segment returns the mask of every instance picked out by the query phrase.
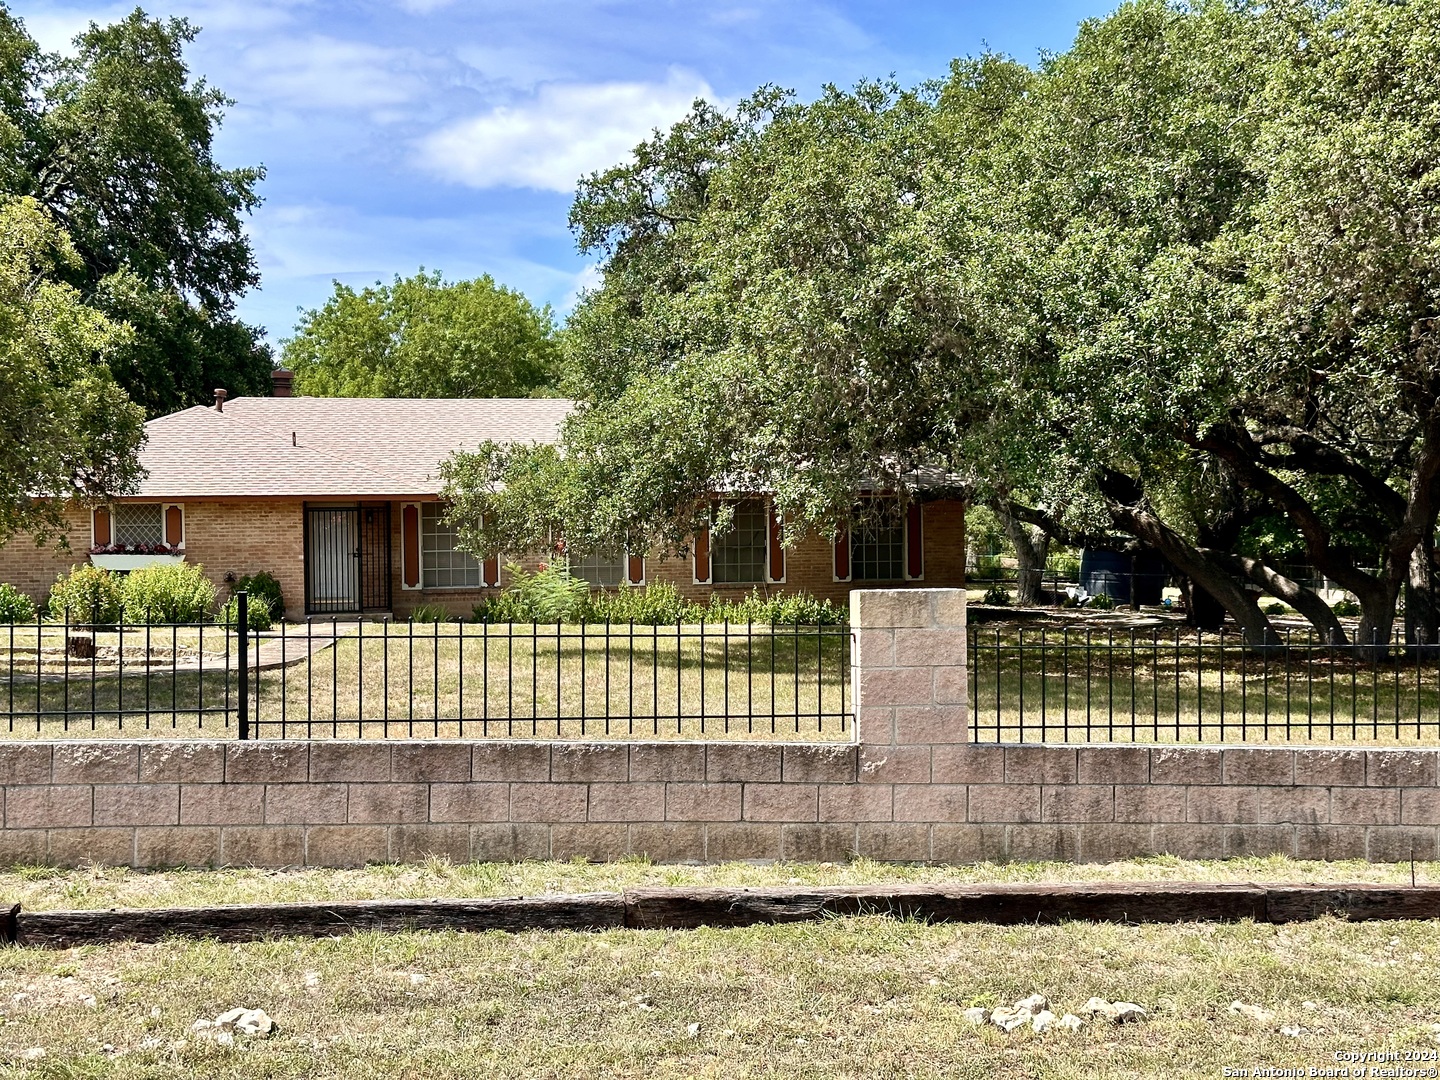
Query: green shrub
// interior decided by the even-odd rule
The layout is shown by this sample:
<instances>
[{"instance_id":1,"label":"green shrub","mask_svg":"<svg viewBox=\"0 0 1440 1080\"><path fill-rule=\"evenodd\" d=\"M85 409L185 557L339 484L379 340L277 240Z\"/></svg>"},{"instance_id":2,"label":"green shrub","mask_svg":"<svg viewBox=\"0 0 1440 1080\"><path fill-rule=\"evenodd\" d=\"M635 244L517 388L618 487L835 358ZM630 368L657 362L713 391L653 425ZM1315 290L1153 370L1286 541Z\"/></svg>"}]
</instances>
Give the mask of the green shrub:
<instances>
[{"instance_id":1,"label":"green shrub","mask_svg":"<svg viewBox=\"0 0 1440 1080\"><path fill-rule=\"evenodd\" d=\"M414 608L409 618L412 623L431 623L436 624L449 621L451 616L447 608L439 604L425 603Z\"/></svg>"},{"instance_id":2,"label":"green shrub","mask_svg":"<svg viewBox=\"0 0 1440 1080\"><path fill-rule=\"evenodd\" d=\"M274 620L283 620L285 613L285 605L281 587L277 579L270 572L262 571L255 574L243 576L236 582L235 591L246 591L253 602L256 597L263 597L267 600L270 617Z\"/></svg>"},{"instance_id":3,"label":"green shrub","mask_svg":"<svg viewBox=\"0 0 1440 1080\"><path fill-rule=\"evenodd\" d=\"M983 598L983 604L997 606L1009 606L1011 601L1009 590L1005 585L997 583L991 585L986 591Z\"/></svg>"},{"instance_id":4,"label":"green shrub","mask_svg":"<svg viewBox=\"0 0 1440 1080\"><path fill-rule=\"evenodd\" d=\"M757 590L733 600L714 594L705 606L685 601L674 584L662 582L643 587L625 587L612 591L592 591L584 580L573 577L563 568L552 566L531 573L511 563L505 567L513 582L499 595L486 598L471 609L475 621L488 623L603 622L655 625L707 622L758 623L811 625L845 623L849 608L802 593L765 597Z\"/></svg>"},{"instance_id":5,"label":"green shrub","mask_svg":"<svg viewBox=\"0 0 1440 1080\"><path fill-rule=\"evenodd\" d=\"M103 569L87 563L73 568L69 574L58 578L52 587L47 607L52 618L81 624L113 625L120 621L123 608L121 584L117 576Z\"/></svg>"},{"instance_id":6,"label":"green shrub","mask_svg":"<svg viewBox=\"0 0 1440 1080\"><path fill-rule=\"evenodd\" d=\"M500 624L526 622L531 620L518 597L507 592L486 598L472 607L472 616L475 622Z\"/></svg>"},{"instance_id":7,"label":"green shrub","mask_svg":"<svg viewBox=\"0 0 1440 1080\"><path fill-rule=\"evenodd\" d=\"M1359 616L1361 612L1361 608L1357 601L1351 599L1347 597L1341 599L1331 606L1335 615L1345 617Z\"/></svg>"},{"instance_id":8,"label":"green shrub","mask_svg":"<svg viewBox=\"0 0 1440 1080\"><path fill-rule=\"evenodd\" d=\"M1003 572L1002 556L997 555L982 555L976 557L974 569L970 576L976 580L992 580L998 578Z\"/></svg>"},{"instance_id":9,"label":"green shrub","mask_svg":"<svg viewBox=\"0 0 1440 1080\"><path fill-rule=\"evenodd\" d=\"M268 598L263 595L251 595L247 602L247 618L248 628L251 632L272 630L275 621ZM216 622L232 628L236 626L238 619L238 597L232 596L216 616Z\"/></svg>"},{"instance_id":10,"label":"green shrub","mask_svg":"<svg viewBox=\"0 0 1440 1080\"><path fill-rule=\"evenodd\" d=\"M0 583L0 624L9 624L32 621L36 619L36 606L29 596L8 583Z\"/></svg>"},{"instance_id":11,"label":"green shrub","mask_svg":"<svg viewBox=\"0 0 1440 1080\"><path fill-rule=\"evenodd\" d=\"M1115 606L1114 600L1109 594L1103 593L1094 595L1087 606L1093 609L1102 610L1113 610Z\"/></svg>"},{"instance_id":12,"label":"green shrub","mask_svg":"<svg viewBox=\"0 0 1440 1080\"><path fill-rule=\"evenodd\" d=\"M1066 552L1059 552L1050 554L1046 561L1046 571L1065 581L1078 581L1080 568L1080 559L1072 553Z\"/></svg>"},{"instance_id":13,"label":"green shrub","mask_svg":"<svg viewBox=\"0 0 1440 1080\"><path fill-rule=\"evenodd\" d=\"M586 614L587 621L656 625L673 624L681 620L688 605L675 586L666 581L642 587L624 587L612 592L596 592L590 597Z\"/></svg>"},{"instance_id":14,"label":"green shrub","mask_svg":"<svg viewBox=\"0 0 1440 1080\"><path fill-rule=\"evenodd\" d=\"M1264 609L1265 614L1273 616L1282 616L1286 614L1287 610L1286 606L1282 603L1278 602L1273 602L1266 605Z\"/></svg>"},{"instance_id":15,"label":"green shrub","mask_svg":"<svg viewBox=\"0 0 1440 1080\"><path fill-rule=\"evenodd\" d=\"M475 606L473 610L476 620L486 622L575 622L590 616L591 595L588 583L571 575L562 564L544 565L533 573L514 563L508 563L505 568L512 582L499 597L490 598Z\"/></svg>"},{"instance_id":16,"label":"green shrub","mask_svg":"<svg viewBox=\"0 0 1440 1080\"><path fill-rule=\"evenodd\" d=\"M689 605L681 617L688 622L703 621L742 623L763 623L793 625L824 625L842 623L848 621L848 608L839 607L828 600L821 601L804 592L765 597L755 588L744 597L734 600L727 600L713 593L707 606Z\"/></svg>"},{"instance_id":17,"label":"green shrub","mask_svg":"<svg viewBox=\"0 0 1440 1080\"><path fill-rule=\"evenodd\" d=\"M181 562L150 565L130 572L125 576L121 586L124 615L126 622L159 624L180 623L196 623L208 619L216 600L215 586L205 577L201 565Z\"/></svg>"}]
</instances>

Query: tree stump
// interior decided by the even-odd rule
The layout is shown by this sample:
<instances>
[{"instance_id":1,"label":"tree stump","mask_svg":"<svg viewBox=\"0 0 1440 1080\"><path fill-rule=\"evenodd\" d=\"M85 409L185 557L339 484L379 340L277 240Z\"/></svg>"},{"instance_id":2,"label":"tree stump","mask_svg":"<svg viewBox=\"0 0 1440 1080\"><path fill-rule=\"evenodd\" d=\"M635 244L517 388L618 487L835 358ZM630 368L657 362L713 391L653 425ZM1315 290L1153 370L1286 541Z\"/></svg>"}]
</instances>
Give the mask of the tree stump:
<instances>
[{"instance_id":1,"label":"tree stump","mask_svg":"<svg viewBox=\"0 0 1440 1080\"><path fill-rule=\"evenodd\" d=\"M80 659L93 659L96 654L96 644L94 635L89 633L70 633L67 638L67 655Z\"/></svg>"}]
</instances>

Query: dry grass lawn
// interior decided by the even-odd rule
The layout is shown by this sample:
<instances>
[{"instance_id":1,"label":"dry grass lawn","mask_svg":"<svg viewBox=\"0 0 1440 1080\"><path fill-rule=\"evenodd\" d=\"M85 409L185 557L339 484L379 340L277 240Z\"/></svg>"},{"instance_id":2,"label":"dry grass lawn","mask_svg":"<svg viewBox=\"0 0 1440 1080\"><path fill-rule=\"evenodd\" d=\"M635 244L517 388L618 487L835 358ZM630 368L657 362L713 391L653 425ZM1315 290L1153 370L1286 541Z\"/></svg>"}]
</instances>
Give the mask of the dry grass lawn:
<instances>
[{"instance_id":1,"label":"dry grass lawn","mask_svg":"<svg viewBox=\"0 0 1440 1080\"><path fill-rule=\"evenodd\" d=\"M262 637L259 654L267 666L252 676L250 709L256 736L272 738L466 737L795 739L843 740L849 737L849 635L847 627L803 628L715 624L678 627L514 625L436 624L338 624L333 645L330 624L318 623ZM158 628L148 639L143 628L97 634L98 656L88 661L65 657L63 630L46 627L37 653L34 627L0 628L0 737L231 737L239 723L235 639L220 628L203 632Z\"/></svg>"},{"instance_id":2,"label":"dry grass lawn","mask_svg":"<svg viewBox=\"0 0 1440 1080\"><path fill-rule=\"evenodd\" d=\"M871 917L733 930L488 934L415 933L233 945L193 942L0 952L0 1075L34 1077L409 1077L1219 1077L1222 1066L1333 1067L1336 1053L1438 1048L1440 928L1435 922L1349 924L1330 919L1302 925L1044 926L929 925ZM385 867L356 871L158 873L20 870L1 876L5 895L34 908L384 895L486 895L547 890L580 891L659 883L760 884L935 879L1409 880L1409 866L1295 863L1281 858L1204 864L1154 858L1099 867L1040 864L957 868L881 866L877 864L663 867L640 863ZM1137 1001L1151 1013L1146 1023L1044 1035L970 1026L964 1008L1008 1002L1038 990L1072 1011L1092 995ZM277 1034L225 1049L193 1037L189 1026L235 1005L262 1007L279 1023ZM1271 1021L1252 1021L1228 1011L1236 998L1275 1011ZM1440 873L1440 864L1419 867L1422 878Z\"/></svg>"}]
</instances>

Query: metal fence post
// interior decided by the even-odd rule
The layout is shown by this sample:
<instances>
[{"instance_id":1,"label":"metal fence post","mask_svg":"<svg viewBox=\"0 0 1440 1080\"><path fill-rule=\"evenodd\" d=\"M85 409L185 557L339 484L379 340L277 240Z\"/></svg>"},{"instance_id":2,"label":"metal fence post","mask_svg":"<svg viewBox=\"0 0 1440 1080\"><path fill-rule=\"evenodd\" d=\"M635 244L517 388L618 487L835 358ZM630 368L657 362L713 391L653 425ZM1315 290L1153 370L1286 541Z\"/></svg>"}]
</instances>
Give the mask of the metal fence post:
<instances>
[{"instance_id":1,"label":"metal fence post","mask_svg":"<svg viewBox=\"0 0 1440 1080\"><path fill-rule=\"evenodd\" d=\"M250 736L249 717L249 690L248 683L249 661L248 622L248 591L240 590L235 595L237 601L236 618L236 625L238 637L238 738L243 741L248 740Z\"/></svg>"}]
</instances>

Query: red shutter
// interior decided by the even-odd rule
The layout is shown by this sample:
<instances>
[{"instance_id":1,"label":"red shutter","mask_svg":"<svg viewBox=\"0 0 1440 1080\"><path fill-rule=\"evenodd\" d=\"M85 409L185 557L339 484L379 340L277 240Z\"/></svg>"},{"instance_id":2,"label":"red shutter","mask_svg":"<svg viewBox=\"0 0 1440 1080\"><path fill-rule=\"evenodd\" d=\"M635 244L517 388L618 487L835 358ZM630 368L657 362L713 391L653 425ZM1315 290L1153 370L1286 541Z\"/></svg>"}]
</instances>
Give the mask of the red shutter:
<instances>
[{"instance_id":1,"label":"red shutter","mask_svg":"<svg viewBox=\"0 0 1440 1080\"><path fill-rule=\"evenodd\" d=\"M407 588L419 588L421 578L420 567L420 508L414 504L404 505L402 512L402 585Z\"/></svg>"},{"instance_id":2,"label":"red shutter","mask_svg":"<svg viewBox=\"0 0 1440 1080\"><path fill-rule=\"evenodd\" d=\"M834 576L836 581L844 582L851 580L850 551L850 533L847 527L838 534L834 544Z\"/></svg>"},{"instance_id":3,"label":"red shutter","mask_svg":"<svg viewBox=\"0 0 1440 1080\"><path fill-rule=\"evenodd\" d=\"M906 575L908 579L915 580L923 578L924 570L923 517L921 504L913 501L908 504L906 526Z\"/></svg>"},{"instance_id":4,"label":"red shutter","mask_svg":"<svg viewBox=\"0 0 1440 1080\"><path fill-rule=\"evenodd\" d=\"M708 527L701 527L695 536L694 553L694 578L697 583L708 583L711 577L710 554L710 537Z\"/></svg>"},{"instance_id":5,"label":"red shutter","mask_svg":"<svg viewBox=\"0 0 1440 1080\"><path fill-rule=\"evenodd\" d=\"M179 546L183 540L183 513L181 507L172 505L166 508L164 516L164 539L166 544L173 546Z\"/></svg>"},{"instance_id":6,"label":"red shutter","mask_svg":"<svg viewBox=\"0 0 1440 1080\"><path fill-rule=\"evenodd\" d=\"M498 586L500 577L499 555L494 555L482 560L482 583L486 586Z\"/></svg>"},{"instance_id":7,"label":"red shutter","mask_svg":"<svg viewBox=\"0 0 1440 1080\"><path fill-rule=\"evenodd\" d=\"M630 555L626 557L627 575L627 580L630 585L640 586L644 584L644 556Z\"/></svg>"},{"instance_id":8,"label":"red shutter","mask_svg":"<svg viewBox=\"0 0 1440 1080\"><path fill-rule=\"evenodd\" d=\"M111 515L107 508L98 507L93 510L93 530L94 542L96 546L105 546L111 542Z\"/></svg>"},{"instance_id":9,"label":"red shutter","mask_svg":"<svg viewBox=\"0 0 1440 1080\"><path fill-rule=\"evenodd\" d=\"M782 544L782 533L780 520L772 504L767 506L768 522L767 538L769 578L771 582L783 582L785 578L785 553Z\"/></svg>"}]
</instances>

